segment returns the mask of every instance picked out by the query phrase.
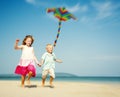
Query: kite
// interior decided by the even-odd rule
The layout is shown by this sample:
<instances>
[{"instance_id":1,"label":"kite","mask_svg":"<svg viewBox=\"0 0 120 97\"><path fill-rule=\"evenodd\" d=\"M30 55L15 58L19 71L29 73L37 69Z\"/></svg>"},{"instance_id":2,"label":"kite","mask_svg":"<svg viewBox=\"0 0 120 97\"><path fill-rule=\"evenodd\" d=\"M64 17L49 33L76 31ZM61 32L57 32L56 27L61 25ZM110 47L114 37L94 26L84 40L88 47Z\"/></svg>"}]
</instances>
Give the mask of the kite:
<instances>
[{"instance_id":1,"label":"kite","mask_svg":"<svg viewBox=\"0 0 120 97\"><path fill-rule=\"evenodd\" d=\"M69 11L68 13L68 9L67 11L64 7L60 8L49 8L47 9L47 13L53 12L54 16L59 20L58 32L56 38L55 42L54 40L54 45L53 46L55 47L59 36L61 27L61 23L62 21L66 21L72 18L72 19L76 20L76 19Z\"/></svg>"}]
</instances>

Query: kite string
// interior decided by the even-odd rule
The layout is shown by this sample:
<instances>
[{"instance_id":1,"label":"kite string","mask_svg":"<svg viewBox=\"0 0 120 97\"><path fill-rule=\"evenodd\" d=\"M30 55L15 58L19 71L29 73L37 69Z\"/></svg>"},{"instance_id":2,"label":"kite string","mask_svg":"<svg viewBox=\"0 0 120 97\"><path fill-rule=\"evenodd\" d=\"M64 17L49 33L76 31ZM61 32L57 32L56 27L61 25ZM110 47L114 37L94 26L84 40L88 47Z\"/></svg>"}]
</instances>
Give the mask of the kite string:
<instances>
[{"instance_id":1,"label":"kite string","mask_svg":"<svg viewBox=\"0 0 120 97\"><path fill-rule=\"evenodd\" d=\"M55 47L60 33L61 28L61 24L62 20L60 18L59 23L58 32L56 38L56 40L54 42L54 47Z\"/></svg>"}]
</instances>

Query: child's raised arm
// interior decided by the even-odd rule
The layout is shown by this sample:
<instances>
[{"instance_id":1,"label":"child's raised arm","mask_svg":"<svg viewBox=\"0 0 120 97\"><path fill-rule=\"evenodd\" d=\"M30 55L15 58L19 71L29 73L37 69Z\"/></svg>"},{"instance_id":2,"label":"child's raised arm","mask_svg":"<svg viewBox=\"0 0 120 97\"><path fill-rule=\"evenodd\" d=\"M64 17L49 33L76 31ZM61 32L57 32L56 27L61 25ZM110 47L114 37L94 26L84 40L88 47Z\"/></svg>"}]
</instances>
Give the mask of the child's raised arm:
<instances>
[{"instance_id":1,"label":"child's raised arm","mask_svg":"<svg viewBox=\"0 0 120 97\"><path fill-rule=\"evenodd\" d=\"M19 40L18 38L15 42L14 49L19 50L17 49L22 49L23 47L23 45L19 46L18 47Z\"/></svg>"}]
</instances>

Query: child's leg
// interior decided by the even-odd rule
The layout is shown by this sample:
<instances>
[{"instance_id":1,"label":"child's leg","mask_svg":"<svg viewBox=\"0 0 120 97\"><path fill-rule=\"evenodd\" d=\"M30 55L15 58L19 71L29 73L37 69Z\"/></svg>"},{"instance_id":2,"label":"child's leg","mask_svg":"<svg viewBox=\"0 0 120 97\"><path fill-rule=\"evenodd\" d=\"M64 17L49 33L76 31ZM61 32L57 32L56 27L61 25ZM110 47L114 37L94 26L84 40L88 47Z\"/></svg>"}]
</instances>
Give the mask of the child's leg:
<instances>
[{"instance_id":1,"label":"child's leg","mask_svg":"<svg viewBox=\"0 0 120 97\"><path fill-rule=\"evenodd\" d=\"M30 85L30 79L31 77L35 77L36 73L36 70L34 66L35 65L29 64L27 68L28 73L27 84Z\"/></svg>"},{"instance_id":2,"label":"child's leg","mask_svg":"<svg viewBox=\"0 0 120 97\"><path fill-rule=\"evenodd\" d=\"M33 73L31 71L28 73L27 84L30 85L30 78L31 78Z\"/></svg>"},{"instance_id":3,"label":"child's leg","mask_svg":"<svg viewBox=\"0 0 120 97\"><path fill-rule=\"evenodd\" d=\"M42 86L46 85L45 84L45 82L48 72L48 70L43 70L42 73Z\"/></svg>"},{"instance_id":4,"label":"child's leg","mask_svg":"<svg viewBox=\"0 0 120 97\"><path fill-rule=\"evenodd\" d=\"M54 87L53 86L53 81L55 77L54 69L50 69L49 71L50 77L50 86Z\"/></svg>"},{"instance_id":5,"label":"child's leg","mask_svg":"<svg viewBox=\"0 0 120 97\"><path fill-rule=\"evenodd\" d=\"M53 81L54 79L51 75L50 77L50 86L53 86Z\"/></svg>"},{"instance_id":6,"label":"child's leg","mask_svg":"<svg viewBox=\"0 0 120 97\"><path fill-rule=\"evenodd\" d=\"M45 84L46 76L43 76L42 79L42 86L46 85Z\"/></svg>"},{"instance_id":7,"label":"child's leg","mask_svg":"<svg viewBox=\"0 0 120 97\"><path fill-rule=\"evenodd\" d=\"M21 87L24 87L25 78L26 77L22 75L21 78Z\"/></svg>"}]
</instances>

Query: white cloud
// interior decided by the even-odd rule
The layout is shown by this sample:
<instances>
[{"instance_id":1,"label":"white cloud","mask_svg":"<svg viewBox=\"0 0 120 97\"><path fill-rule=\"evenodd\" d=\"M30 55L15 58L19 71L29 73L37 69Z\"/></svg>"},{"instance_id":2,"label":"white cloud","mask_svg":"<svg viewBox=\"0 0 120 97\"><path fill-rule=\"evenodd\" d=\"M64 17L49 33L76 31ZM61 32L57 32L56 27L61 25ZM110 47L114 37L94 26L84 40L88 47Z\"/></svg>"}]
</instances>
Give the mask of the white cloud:
<instances>
[{"instance_id":1,"label":"white cloud","mask_svg":"<svg viewBox=\"0 0 120 97\"><path fill-rule=\"evenodd\" d=\"M32 4L36 4L36 0L26 0L26 2Z\"/></svg>"},{"instance_id":2,"label":"white cloud","mask_svg":"<svg viewBox=\"0 0 120 97\"><path fill-rule=\"evenodd\" d=\"M84 23L88 25L89 25L89 27L93 28L93 26L97 26L93 29L100 29L104 26L110 24L114 25L112 24L116 23L115 24L118 22L120 13L118 11L120 7L120 4L117 4L110 1L99 2L95 1L94 2L92 1L90 5L86 5L87 7L86 12L82 13L80 13L81 15L80 14L81 18L80 16L80 22ZM101 25L101 26L99 25L100 23ZM101 21L102 20L104 21Z\"/></svg>"},{"instance_id":3,"label":"white cloud","mask_svg":"<svg viewBox=\"0 0 120 97\"><path fill-rule=\"evenodd\" d=\"M88 6L87 5L83 5L82 7L81 5L79 11L82 12L86 12L88 10Z\"/></svg>"},{"instance_id":4,"label":"white cloud","mask_svg":"<svg viewBox=\"0 0 120 97\"><path fill-rule=\"evenodd\" d=\"M55 17L53 14L47 14L46 12L46 14L48 17L56 22L58 22L58 19L56 18Z\"/></svg>"},{"instance_id":5,"label":"white cloud","mask_svg":"<svg viewBox=\"0 0 120 97\"><path fill-rule=\"evenodd\" d=\"M85 16L82 16L80 19L81 22L84 23L88 23L89 22L89 18Z\"/></svg>"},{"instance_id":6,"label":"white cloud","mask_svg":"<svg viewBox=\"0 0 120 97\"><path fill-rule=\"evenodd\" d=\"M43 1L45 0L40 1L42 0L25 0L26 2L35 6L40 7L48 7L48 6L52 4L48 2Z\"/></svg>"},{"instance_id":7,"label":"white cloud","mask_svg":"<svg viewBox=\"0 0 120 97\"><path fill-rule=\"evenodd\" d=\"M92 2L92 4L95 9L97 13L96 19L103 19L108 17L112 15L113 15L114 11L115 9L116 11L116 7L114 7L114 5L110 2L103 2L105 3L101 2L103 3L97 2Z\"/></svg>"},{"instance_id":8,"label":"white cloud","mask_svg":"<svg viewBox=\"0 0 120 97\"><path fill-rule=\"evenodd\" d=\"M86 5L82 6L79 5L81 4L76 4L76 5L72 7L68 7L67 9L71 12L74 13L75 12L79 12L77 11L82 12L86 12L88 8Z\"/></svg>"},{"instance_id":9,"label":"white cloud","mask_svg":"<svg viewBox=\"0 0 120 97\"><path fill-rule=\"evenodd\" d=\"M73 13L78 11L80 8L79 4L76 5L72 7L68 7L67 9L71 12Z\"/></svg>"}]
</instances>

